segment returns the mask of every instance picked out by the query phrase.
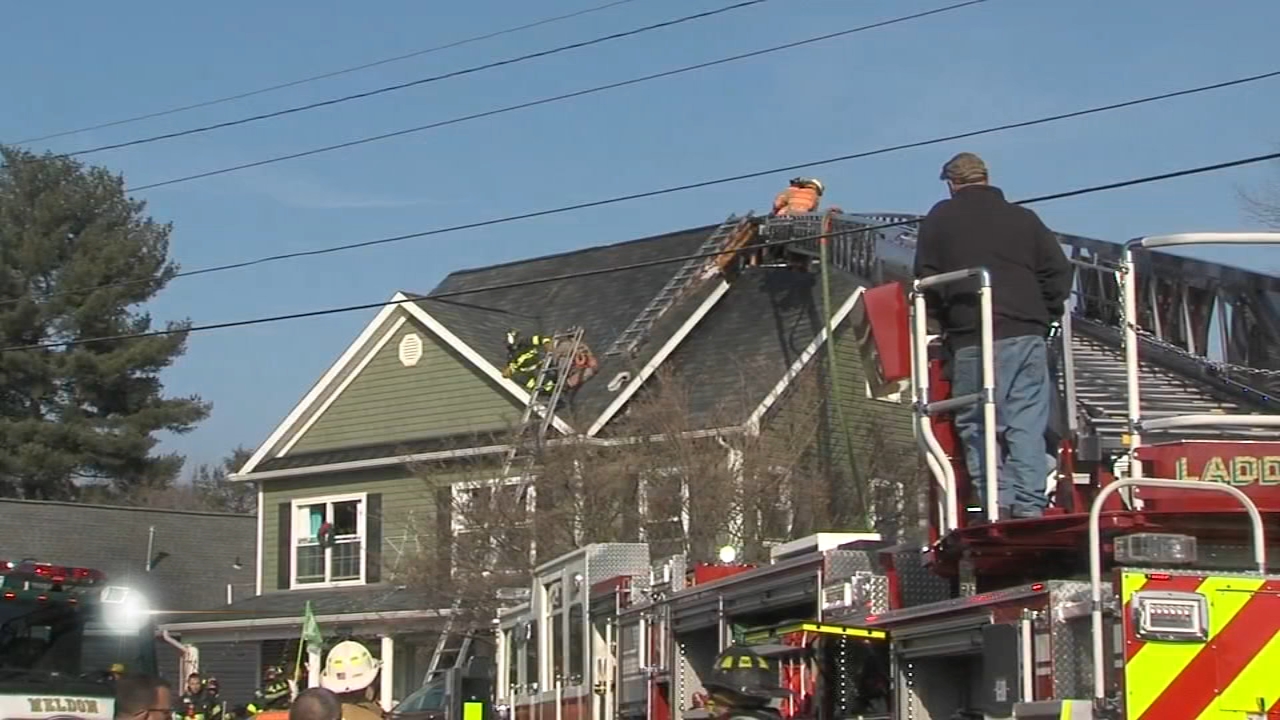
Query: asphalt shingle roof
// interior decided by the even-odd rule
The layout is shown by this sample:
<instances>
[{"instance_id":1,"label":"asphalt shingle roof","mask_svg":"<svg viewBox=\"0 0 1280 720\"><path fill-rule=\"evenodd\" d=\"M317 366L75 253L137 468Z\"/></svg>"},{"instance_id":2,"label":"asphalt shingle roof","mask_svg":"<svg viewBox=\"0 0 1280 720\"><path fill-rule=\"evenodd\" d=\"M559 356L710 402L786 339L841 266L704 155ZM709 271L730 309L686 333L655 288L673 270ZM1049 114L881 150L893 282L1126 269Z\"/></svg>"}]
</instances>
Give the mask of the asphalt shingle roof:
<instances>
[{"instance_id":1,"label":"asphalt shingle roof","mask_svg":"<svg viewBox=\"0 0 1280 720\"><path fill-rule=\"evenodd\" d=\"M820 275L783 268L761 267L745 269L734 281L727 293L667 360L664 367L685 378L697 378L697 382L687 383L691 427L701 427L744 422L824 327ZM830 271L832 313L863 283L846 272Z\"/></svg>"},{"instance_id":2,"label":"asphalt shingle roof","mask_svg":"<svg viewBox=\"0 0 1280 720\"><path fill-rule=\"evenodd\" d=\"M203 613L196 619L174 618L178 622L216 622L252 618L303 617L306 603L311 601L313 613L318 616L358 613L375 613L430 609L431 605L421 594L401 586L386 584L374 584L348 588L312 589L269 592L219 607L222 612Z\"/></svg>"},{"instance_id":3,"label":"asphalt shingle roof","mask_svg":"<svg viewBox=\"0 0 1280 720\"><path fill-rule=\"evenodd\" d=\"M609 380L621 370L638 368L648 360L695 309L714 287L709 283L696 287L661 317L635 357L605 358L603 354L679 269L680 263L662 264L609 273L435 299L430 294L463 291L514 282L629 265L696 253L716 226L712 225L653 237L513 263L452 273L418 304L499 369L506 364L505 333L511 327L528 334L536 332L549 333L578 325L584 329L584 339L600 360L599 372L575 398L574 410L583 416L598 415L615 396L606 387Z\"/></svg>"},{"instance_id":4,"label":"asphalt shingle roof","mask_svg":"<svg viewBox=\"0 0 1280 720\"><path fill-rule=\"evenodd\" d=\"M97 568L107 574L110 583L129 585L146 593L154 609L195 610L218 607L226 601L226 584L232 584L234 593L253 593L256 576L256 515L247 515L109 506L72 503L0 499L0 558L14 560L29 559L61 565ZM150 529L155 528L153 554L166 553L148 574L146 568ZM242 569L233 568L238 559Z\"/></svg>"}]
</instances>

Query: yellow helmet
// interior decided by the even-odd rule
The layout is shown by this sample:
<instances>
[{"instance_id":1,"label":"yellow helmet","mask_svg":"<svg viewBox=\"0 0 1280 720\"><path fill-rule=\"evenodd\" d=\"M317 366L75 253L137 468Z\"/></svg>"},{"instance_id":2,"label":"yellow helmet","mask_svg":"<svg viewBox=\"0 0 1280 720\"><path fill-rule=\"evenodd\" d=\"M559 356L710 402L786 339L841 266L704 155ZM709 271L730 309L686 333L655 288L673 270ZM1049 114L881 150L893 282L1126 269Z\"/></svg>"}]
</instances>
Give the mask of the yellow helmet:
<instances>
[{"instance_id":1,"label":"yellow helmet","mask_svg":"<svg viewBox=\"0 0 1280 720\"><path fill-rule=\"evenodd\" d=\"M369 651L360 643L348 640L338 644L329 651L320 679L322 687L338 694L363 690L373 682L380 668L380 662L372 657Z\"/></svg>"}]
</instances>

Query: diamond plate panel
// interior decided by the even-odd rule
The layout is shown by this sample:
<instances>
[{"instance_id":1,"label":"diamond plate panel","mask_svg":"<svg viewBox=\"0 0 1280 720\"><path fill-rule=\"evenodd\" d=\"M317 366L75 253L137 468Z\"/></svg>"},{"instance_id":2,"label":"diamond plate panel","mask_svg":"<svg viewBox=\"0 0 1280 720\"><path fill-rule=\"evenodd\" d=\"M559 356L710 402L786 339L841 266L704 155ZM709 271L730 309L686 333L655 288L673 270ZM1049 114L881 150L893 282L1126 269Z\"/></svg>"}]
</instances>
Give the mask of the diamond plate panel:
<instances>
[{"instance_id":1,"label":"diamond plate panel","mask_svg":"<svg viewBox=\"0 0 1280 720\"><path fill-rule=\"evenodd\" d=\"M904 607L910 607L950 599L951 586L947 580L936 575L925 565L923 555L916 547L900 547L893 552L894 565L899 575L899 581Z\"/></svg>"},{"instance_id":2,"label":"diamond plate panel","mask_svg":"<svg viewBox=\"0 0 1280 720\"><path fill-rule=\"evenodd\" d=\"M587 555L585 573L587 586L618 576L645 576L649 575L650 563L648 545L641 543L603 543L592 546Z\"/></svg>"},{"instance_id":3,"label":"diamond plate panel","mask_svg":"<svg viewBox=\"0 0 1280 720\"><path fill-rule=\"evenodd\" d=\"M824 577L824 583L840 581L854 576L859 573L883 573L882 569L874 551L860 550L830 550L826 554Z\"/></svg>"},{"instance_id":4,"label":"diamond plate panel","mask_svg":"<svg viewBox=\"0 0 1280 720\"><path fill-rule=\"evenodd\" d=\"M1088 697L1092 696L1092 635L1090 617L1087 611L1089 606L1090 586L1088 582L1066 581L1055 581L1050 584L1051 591L1048 622L1049 628L1054 696L1059 698ZM1103 582L1103 598L1109 596L1112 592L1110 583Z\"/></svg>"}]
</instances>

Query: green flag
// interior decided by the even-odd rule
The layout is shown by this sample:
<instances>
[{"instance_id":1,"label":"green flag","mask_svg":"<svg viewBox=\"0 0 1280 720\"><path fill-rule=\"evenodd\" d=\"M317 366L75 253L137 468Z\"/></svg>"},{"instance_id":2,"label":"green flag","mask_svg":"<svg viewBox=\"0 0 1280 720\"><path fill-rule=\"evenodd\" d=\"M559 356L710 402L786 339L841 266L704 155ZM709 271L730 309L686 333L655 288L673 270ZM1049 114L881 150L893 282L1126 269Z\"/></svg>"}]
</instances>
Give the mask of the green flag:
<instances>
[{"instance_id":1,"label":"green flag","mask_svg":"<svg viewBox=\"0 0 1280 720\"><path fill-rule=\"evenodd\" d=\"M302 637L308 648L318 651L322 650L323 642L323 637L312 610L311 603L308 599L305 605L304 618L302 629Z\"/></svg>"}]
</instances>

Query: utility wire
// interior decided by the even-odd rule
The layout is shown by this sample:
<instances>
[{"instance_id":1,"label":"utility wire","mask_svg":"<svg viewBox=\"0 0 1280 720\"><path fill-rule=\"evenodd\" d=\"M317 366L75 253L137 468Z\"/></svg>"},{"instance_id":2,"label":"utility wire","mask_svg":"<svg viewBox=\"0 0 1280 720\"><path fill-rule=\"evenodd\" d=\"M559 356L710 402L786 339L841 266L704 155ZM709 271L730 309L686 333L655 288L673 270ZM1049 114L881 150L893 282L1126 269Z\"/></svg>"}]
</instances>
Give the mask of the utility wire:
<instances>
[{"instance_id":1,"label":"utility wire","mask_svg":"<svg viewBox=\"0 0 1280 720\"><path fill-rule=\"evenodd\" d=\"M747 59L914 20L981 3L988 0L966 0L968 1L914 14L897 17L887 20L709 61L553 96L396 131L359 138L354 140L199 173L129 188L127 192L137 192L301 158L466 122L625 87Z\"/></svg>"},{"instance_id":2,"label":"utility wire","mask_svg":"<svg viewBox=\"0 0 1280 720\"><path fill-rule=\"evenodd\" d=\"M1044 124L1220 89L1280 76L1278 70L1227 81L1204 85L1063 113L920 140L803 163L766 169L635 193L411 233L309 250L272 255L254 259L178 272L173 279L227 271L276 262L358 249L553 215L747 180L769 175L834 164ZM0 300L0 306L16 303L29 298L40 300L155 282L153 277L147 277L79 288L41 295Z\"/></svg>"},{"instance_id":3,"label":"utility wire","mask_svg":"<svg viewBox=\"0 0 1280 720\"><path fill-rule=\"evenodd\" d=\"M145 144L198 134L335 105L457 77L599 44L693 21L764 3L769 0L742 0L734 4L666 21L519 56L362 92L223 122L140 138L133 140L94 147L65 154L72 157Z\"/></svg>"},{"instance_id":4,"label":"utility wire","mask_svg":"<svg viewBox=\"0 0 1280 720\"><path fill-rule=\"evenodd\" d=\"M252 90L186 105L45 135L16 141L12 144L25 144L63 137L75 134L113 127L216 105L322 80L430 54L457 47L593 13L636 1L632 0L615 0L607 3L560 15L427 48L407 53Z\"/></svg>"},{"instance_id":5,"label":"utility wire","mask_svg":"<svg viewBox=\"0 0 1280 720\"><path fill-rule=\"evenodd\" d=\"M477 288L410 297L403 300L359 304L233 321L194 326L183 329L161 330L14 346L0 347L0 353L40 349L67 348L101 342L117 341L249 326L331 315L385 307L389 305L462 296L621 272L714 257L726 254L724 250L712 251L573 272L539 278L493 284ZM1041 195L1015 201L1020 206L1114 190L1280 159L1280 151L1228 161ZM828 233L825 237L836 237L916 224L918 220L912 219L866 226L857 229ZM813 235L745 245L732 252L781 246L822 238L824 233Z\"/></svg>"}]
</instances>

